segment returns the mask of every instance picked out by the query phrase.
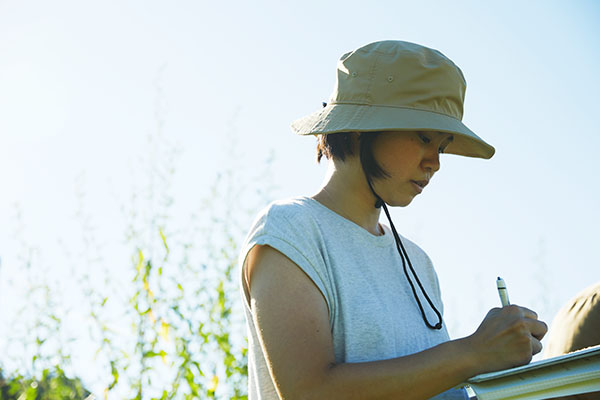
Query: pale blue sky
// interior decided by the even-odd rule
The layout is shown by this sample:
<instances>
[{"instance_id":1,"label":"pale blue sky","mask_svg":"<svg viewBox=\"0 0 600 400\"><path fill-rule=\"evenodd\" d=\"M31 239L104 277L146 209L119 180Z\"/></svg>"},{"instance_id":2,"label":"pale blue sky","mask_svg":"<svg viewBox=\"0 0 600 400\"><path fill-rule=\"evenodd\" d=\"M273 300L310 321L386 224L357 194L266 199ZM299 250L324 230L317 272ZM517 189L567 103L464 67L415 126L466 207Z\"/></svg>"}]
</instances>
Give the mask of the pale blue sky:
<instances>
[{"instance_id":1,"label":"pale blue sky","mask_svg":"<svg viewBox=\"0 0 600 400\"><path fill-rule=\"evenodd\" d=\"M83 185L100 233L109 238L123 222L117 207L129 198L137 156L145 149L146 137L156 130L157 91L164 136L183 149L173 186L177 205L175 218L184 221L219 171L226 168L227 132L233 129L244 155L237 163L247 172L260 168L273 150L274 198L314 193L319 186L326 168L314 164L314 139L292 135L289 122L319 108L333 89L336 62L341 54L375 40L399 38L439 49L461 67L468 81L464 123L496 147L496 155L490 162L444 155L440 174L408 208L392 210L398 231L417 242L431 255L440 277L451 336L461 336L474 331L486 310L499 304L494 279L501 274L509 286L512 301L536 309L549 323L558 307L578 291L600 279L600 267L597 257L600 194L596 163L600 134L597 122L600 105L600 7L596 1L422 1L418 2L306 1L299 2L111 1L96 3L58 0L53 2L1 0L0 5L0 257L0 289L7 294L6 276L19 276L10 221L14 202L21 204L30 241L39 245L46 259L58 258L57 239L69 240L76 205L75 186ZM0 294L0 308L10 304Z\"/></svg>"}]
</instances>

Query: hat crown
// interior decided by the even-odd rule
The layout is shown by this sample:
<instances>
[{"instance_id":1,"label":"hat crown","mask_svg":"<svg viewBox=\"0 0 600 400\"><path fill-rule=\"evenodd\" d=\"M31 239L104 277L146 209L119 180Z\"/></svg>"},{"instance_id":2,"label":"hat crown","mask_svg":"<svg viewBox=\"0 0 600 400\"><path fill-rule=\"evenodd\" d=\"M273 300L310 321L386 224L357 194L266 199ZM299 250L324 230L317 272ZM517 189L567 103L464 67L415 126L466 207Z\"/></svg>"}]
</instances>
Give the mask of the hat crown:
<instances>
[{"instance_id":1,"label":"hat crown","mask_svg":"<svg viewBox=\"0 0 600 400\"><path fill-rule=\"evenodd\" d=\"M463 106L466 84L463 74L457 66L440 52L414 43L390 40L372 43L343 55L338 62L336 86L330 100L331 103L344 104L353 104L408 108L444 114L460 121L463 115Z\"/></svg>"},{"instance_id":2,"label":"hat crown","mask_svg":"<svg viewBox=\"0 0 600 400\"><path fill-rule=\"evenodd\" d=\"M430 131L451 133L454 138L445 150L446 153L490 159L496 150L462 123L464 99L466 84L462 71L441 52L413 43L389 40L372 43L343 55L337 63L337 78L333 94L323 108L292 123L292 130L301 135L329 134L343 132Z\"/></svg>"}]
</instances>

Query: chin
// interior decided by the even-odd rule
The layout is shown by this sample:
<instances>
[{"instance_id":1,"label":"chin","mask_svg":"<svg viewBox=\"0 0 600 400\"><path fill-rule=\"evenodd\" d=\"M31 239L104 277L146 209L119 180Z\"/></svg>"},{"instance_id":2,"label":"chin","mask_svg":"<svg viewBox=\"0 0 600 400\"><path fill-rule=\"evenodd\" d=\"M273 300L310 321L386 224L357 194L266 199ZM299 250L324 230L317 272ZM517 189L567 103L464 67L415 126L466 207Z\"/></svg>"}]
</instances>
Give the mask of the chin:
<instances>
[{"instance_id":1,"label":"chin","mask_svg":"<svg viewBox=\"0 0 600 400\"><path fill-rule=\"evenodd\" d=\"M413 197L406 199L393 199L393 200L389 202L385 202L389 205L393 207L405 207L409 205L412 201L415 198Z\"/></svg>"}]
</instances>

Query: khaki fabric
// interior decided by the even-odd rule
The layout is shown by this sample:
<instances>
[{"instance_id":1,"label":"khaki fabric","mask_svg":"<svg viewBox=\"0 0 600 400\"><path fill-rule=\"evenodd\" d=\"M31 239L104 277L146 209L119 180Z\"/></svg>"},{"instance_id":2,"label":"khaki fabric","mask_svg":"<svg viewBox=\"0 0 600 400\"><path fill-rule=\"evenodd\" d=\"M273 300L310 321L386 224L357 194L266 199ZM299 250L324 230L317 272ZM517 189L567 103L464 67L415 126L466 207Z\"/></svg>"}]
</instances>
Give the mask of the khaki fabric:
<instances>
[{"instance_id":1,"label":"khaki fabric","mask_svg":"<svg viewBox=\"0 0 600 400\"><path fill-rule=\"evenodd\" d=\"M548 340L544 354L546 358L557 356L599 344L600 344L600 281L582 291L573 298L560 309L553 321L550 330ZM565 397L556 398L556 400L596 400L600 399L600 392L591 392Z\"/></svg>"},{"instance_id":2,"label":"khaki fabric","mask_svg":"<svg viewBox=\"0 0 600 400\"><path fill-rule=\"evenodd\" d=\"M343 132L404 131L432 131L452 133L455 140L446 148L445 153L489 159L496 150L462 123L466 81L459 67L439 51L409 42L389 40L372 43L343 55L337 64L337 78L333 93L323 108L292 123L292 130L299 135L329 134Z\"/></svg>"},{"instance_id":3,"label":"khaki fabric","mask_svg":"<svg viewBox=\"0 0 600 400\"><path fill-rule=\"evenodd\" d=\"M552 323L545 352L545 357L552 357L578 350L595 345L600 344L600 281L582 291L578 294L566 304L562 308L557 314Z\"/></svg>"}]
</instances>

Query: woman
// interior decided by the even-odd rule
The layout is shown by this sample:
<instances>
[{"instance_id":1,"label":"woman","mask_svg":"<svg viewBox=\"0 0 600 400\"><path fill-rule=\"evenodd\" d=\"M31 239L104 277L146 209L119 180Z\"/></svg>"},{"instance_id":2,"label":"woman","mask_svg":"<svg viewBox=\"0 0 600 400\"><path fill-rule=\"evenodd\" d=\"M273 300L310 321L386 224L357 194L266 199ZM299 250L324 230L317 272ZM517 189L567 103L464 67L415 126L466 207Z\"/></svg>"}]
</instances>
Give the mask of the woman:
<instances>
[{"instance_id":1,"label":"woman","mask_svg":"<svg viewBox=\"0 0 600 400\"><path fill-rule=\"evenodd\" d=\"M416 245L398 234L389 216L387 206L407 206L425 188L440 167L439 156L442 152L489 159L495 150L461 123L465 84L461 70L438 51L407 42L385 41L370 44L342 56L337 67L337 84L329 103L320 111L294 122L292 127L298 134L318 136L317 158L329 158L329 171L323 187L313 196L274 202L258 216L241 253L242 287L249 333L249 399L383 399L466 398L463 389L451 389L476 374L528 363L541 348L540 341L547 329L534 312L516 305L490 311L474 335L450 341L442 316L442 304L437 278L429 257ZM381 207L387 215L391 227L379 223Z\"/></svg>"}]
</instances>

